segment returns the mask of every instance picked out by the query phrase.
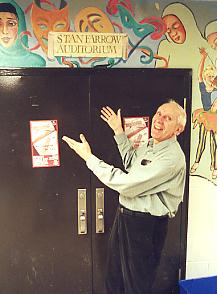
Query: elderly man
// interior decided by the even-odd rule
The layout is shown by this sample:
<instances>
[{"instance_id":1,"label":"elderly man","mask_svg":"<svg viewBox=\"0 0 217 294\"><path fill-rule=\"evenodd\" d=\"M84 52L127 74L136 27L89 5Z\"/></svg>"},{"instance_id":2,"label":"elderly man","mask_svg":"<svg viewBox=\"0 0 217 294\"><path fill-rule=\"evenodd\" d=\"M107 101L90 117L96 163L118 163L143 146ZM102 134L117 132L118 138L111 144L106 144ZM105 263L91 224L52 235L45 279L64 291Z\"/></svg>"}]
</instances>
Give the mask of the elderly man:
<instances>
[{"instance_id":1,"label":"elderly man","mask_svg":"<svg viewBox=\"0 0 217 294\"><path fill-rule=\"evenodd\" d=\"M116 114L110 107L103 107L101 111L101 117L114 131L115 137L123 162L126 172L107 164L92 154L91 149L83 134L80 135L81 143L65 136L62 138L78 155L85 160L88 168L107 186L119 192L119 205L109 241L106 277L106 289L108 294L150 294L156 271L159 262L167 231L168 219L174 217L183 198L186 172L185 156L176 138L184 130L186 122L186 114L183 108L173 100L160 106L157 110L152 120L151 133L151 139L138 149L134 149L126 136L122 127L120 108Z\"/></svg>"}]
</instances>

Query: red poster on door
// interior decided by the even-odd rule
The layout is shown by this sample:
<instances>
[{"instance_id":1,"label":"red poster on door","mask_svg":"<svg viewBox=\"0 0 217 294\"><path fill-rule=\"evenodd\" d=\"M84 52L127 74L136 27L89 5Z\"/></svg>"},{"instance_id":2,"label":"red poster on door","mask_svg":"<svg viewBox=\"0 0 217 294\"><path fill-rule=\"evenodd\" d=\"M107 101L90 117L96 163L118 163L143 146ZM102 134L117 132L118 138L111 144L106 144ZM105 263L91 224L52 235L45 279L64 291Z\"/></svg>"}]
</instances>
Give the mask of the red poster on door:
<instances>
[{"instance_id":1,"label":"red poster on door","mask_svg":"<svg viewBox=\"0 0 217 294\"><path fill-rule=\"evenodd\" d=\"M41 167L51 167L60 166L59 150L58 137L58 124L57 120L39 120L35 121L30 121L31 146L32 156L32 168Z\"/></svg>"},{"instance_id":2,"label":"red poster on door","mask_svg":"<svg viewBox=\"0 0 217 294\"><path fill-rule=\"evenodd\" d=\"M148 140L149 136L149 117L126 117L122 120L124 120L124 129L126 134L130 141L134 142L133 143L134 148L138 148L140 146L146 141Z\"/></svg>"}]
</instances>

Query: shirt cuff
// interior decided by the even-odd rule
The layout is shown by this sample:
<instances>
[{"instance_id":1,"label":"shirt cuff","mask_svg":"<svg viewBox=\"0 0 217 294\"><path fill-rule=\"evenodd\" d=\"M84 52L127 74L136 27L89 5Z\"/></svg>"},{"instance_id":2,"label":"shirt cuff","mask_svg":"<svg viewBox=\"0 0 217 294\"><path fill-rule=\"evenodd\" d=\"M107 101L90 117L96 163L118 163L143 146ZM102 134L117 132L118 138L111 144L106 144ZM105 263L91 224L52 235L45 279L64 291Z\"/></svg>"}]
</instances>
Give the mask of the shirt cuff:
<instances>
[{"instance_id":1,"label":"shirt cuff","mask_svg":"<svg viewBox=\"0 0 217 294\"><path fill-rule=\"evenodd\" d=\"M126 137L127 138L125 133L124 132L120 134L114 136L114 138L117 144L121 144L126 141Z\"/></svg>"}]
</instances>

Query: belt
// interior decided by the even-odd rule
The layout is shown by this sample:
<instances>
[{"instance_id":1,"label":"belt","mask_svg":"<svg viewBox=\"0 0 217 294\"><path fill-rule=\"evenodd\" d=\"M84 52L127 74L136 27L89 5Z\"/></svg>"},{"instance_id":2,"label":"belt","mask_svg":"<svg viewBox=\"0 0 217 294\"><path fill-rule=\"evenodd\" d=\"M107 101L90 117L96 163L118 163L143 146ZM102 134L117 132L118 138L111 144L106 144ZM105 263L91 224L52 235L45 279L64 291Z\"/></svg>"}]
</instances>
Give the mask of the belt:
<instances>
[{"instance_id":1,"label":"belt","mask_svg":"<svg viewBox=\"0 0 217 294\"><path fill-rule=\"evenodd\" d=\"M121 205L119 207L119 212L122 214L129 215L135 217L142 217L144 218L149 216L149 217L151 216L155 218L168 218L168 215L158 216L151 215L149 212L141 212L135 211L128 209Z\"/></svg>"}]
</instances>

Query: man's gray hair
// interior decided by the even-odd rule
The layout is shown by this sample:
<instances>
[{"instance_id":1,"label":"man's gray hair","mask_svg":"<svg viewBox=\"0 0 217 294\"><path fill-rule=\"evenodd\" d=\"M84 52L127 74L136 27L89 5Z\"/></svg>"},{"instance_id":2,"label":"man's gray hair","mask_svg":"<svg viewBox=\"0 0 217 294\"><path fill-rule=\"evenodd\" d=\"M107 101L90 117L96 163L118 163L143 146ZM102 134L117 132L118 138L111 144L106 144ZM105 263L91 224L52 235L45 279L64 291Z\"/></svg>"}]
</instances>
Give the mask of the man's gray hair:
<instances>
[{"instance_id":1,"label":"man's gray hair","mask_svg":"<svg viewBox=\"0 0 217 294\"><path fill-rule=\"evenodd\" d=\"M175 106L176 104L176 106L179 111L180 115L178 117L178 122L181 126L183 129L184 130L186 124L187 118L186 112L183 107L174 100L172 99L171 99L167 102L169 103L173 103Z\"/></svg>"}]
</instances>

